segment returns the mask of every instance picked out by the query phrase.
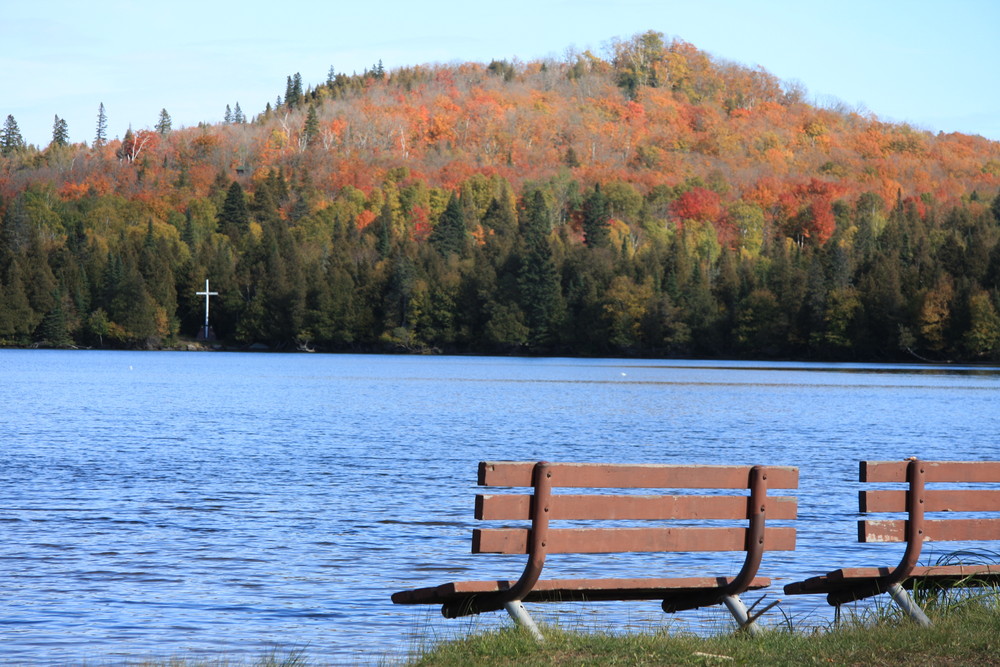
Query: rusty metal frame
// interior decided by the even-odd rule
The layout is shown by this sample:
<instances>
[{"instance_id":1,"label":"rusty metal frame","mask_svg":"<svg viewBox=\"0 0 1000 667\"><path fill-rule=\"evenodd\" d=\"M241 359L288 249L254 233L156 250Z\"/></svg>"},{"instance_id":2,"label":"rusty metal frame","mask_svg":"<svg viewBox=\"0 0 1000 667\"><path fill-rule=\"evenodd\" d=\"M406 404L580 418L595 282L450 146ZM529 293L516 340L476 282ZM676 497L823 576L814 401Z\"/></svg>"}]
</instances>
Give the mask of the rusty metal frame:
<instances>
[{"instance_id":1,"label":"rusty metal frame","mask_svg":"<svg viewBox=\"0 0 1000 667\"><path fill-rule=\"evenodd\" d=\"M907 578L917 563L922 549L924 530L924 509L925 469L922 462L914 457L909 460L907 467L907 478L908 486L906 502L907 519L905 530L906 548L898 566L886 577L882 581L887 587L895 584L899 584Z\"/></svg>"},{"instance_id":2,"label":"rusty metal frame","mask_svg":"<svg viewBox=\"0 0 1000 667\"><path fill-rule=\"evenodd\" d=\"M745 561L738 575L724 588L719 592L723 595L737 595L747 590L757 573L764 554L766 513L767 483L767 471L761 466L752 466L749 476L750 500L750 508Z\"/></svg>"},{"instance_id":3,"label":"rusty metal frame","mask_svg":"<svg viewBox=\"0 0 1000 667\"><path fill-rule=\"evenodd\" d=\"M929 627L932 623L902 585L911 574L917 563L922 550L925 531L925 487L926 465L916 457L912 457L907 461L906 474L907 487L905 506L907 517L904 529L905 549L898 565L887 574L849 589L828 592L827 603L837 607L839 616L839 608L841 604L887 592L899 607L921 626Z\"/></svg>"},{"instance_id":4,"label":"rusty metal frame","mask_svg":"<svg viewBox=\"0 0 1000 667\"><path fill-rule=\"evenodd\" d=\"M549 523L550 500L552 487L550 466L549 462L540 462L535 465L533 472L533 496L532 500L529 556L523 572L516 583L501 595L503 603L523 600L531 591L540 576L545 563L547 552L546 548Z\"/></svg>"},{"instance_id":5,"label":"rusty metal frame","mask_svg":"<svg viewBox=\"0 0 1000 667\"><path fill-rule=\"evenodd\" d=\"M922 549L924 532L924 516L925 466L918 458L914 457L909 460L907 467L907 477L908 487L906 500L907 518L905 529L906 548L899 564L891 573L879 581L877 585L884 586L898 606L919 624L927 628L932 624L923 611L901 585L910 574L917 563Z\"/></svg>"},{"instance_id":6,"label":"rusty metal frame","mask_svg":"<svg viewBox=\"0 0 1000 667\"><path fill-rule=\"evenodd\" d=\"M751 617L739 596L749 588L759 569L765 549L765 541L767 486L767 474L766 467L757 465L751 468L748 479L748 486L750 490L747 537L745 546L746 556L740 571L732 581L717 590L707 591L702 595L689 598L683 601L663 600L662 609L669 613L704 606L723 603L734 617L739 627L756 636L759 627L754 623L760 615L780 601L770 604L761 612Z\"/></svg>"},{"instance_id":7,"label":"rusty metal frame","mask_svg":"<svg viewBox=\"0 0 1000 667\"><path fill-rule=\"evenodd\" d=\"M476 613L505 609L517 623L528 630L537 640L542 641L542 636L527 610L523 607L522 600L530 593L540 576L546 560L552 478L549 462L542 461L535 464L532 473L531 525L529 538L528 559L522 574L514 584L505 590L456 602L447 602L442 605L442 614L446 617L464 616L473 607Z\"/></svg>"}]
</instances>

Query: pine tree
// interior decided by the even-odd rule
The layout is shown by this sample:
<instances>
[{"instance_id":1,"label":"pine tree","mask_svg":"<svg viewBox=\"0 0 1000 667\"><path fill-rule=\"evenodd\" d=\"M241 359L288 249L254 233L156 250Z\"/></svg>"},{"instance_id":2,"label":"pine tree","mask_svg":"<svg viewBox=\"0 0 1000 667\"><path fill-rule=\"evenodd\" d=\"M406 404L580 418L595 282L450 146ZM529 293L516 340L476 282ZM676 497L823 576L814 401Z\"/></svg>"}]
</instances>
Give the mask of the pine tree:
<instances>
[{"instance_id":1,"label":"pine tree","mask_svg":"<svg viewBox=\"0 0 1000 667\"><path fill-rule=\"evenodd\" d=\"M529 344L546 344L552 341L561 296L558 273L549 240L551 211L541 190L536 190L533 194L526 196L524 215L521 226L522 232L522 246L518 252L520 265L517 279L520 305L530 332Z\"/></svg>"},{"instance_id":2,"label":"pine tree","mask_svg":"<svg viewBox=\"0 0 1000 667\"><path fill-rule=\"evenodd\" d=\"M165 108L160 111L159 119L154 129L162 136L165 136L171 132L172 126L172 119Z\"/></svg>"},{"instance_id":3,"label":"pine tree","mask_svg":"<svg viewBox=\"0 0 1000 667\"><path fill-rule=\"evenodd\" d=\"M94 144L94 148L103 146L107 140L107 126L108 122L104 104L100 102Z\"/></svg>"},{"instance_id":4,"label":"pine tree","mask_svg":"<svg viewBox=\"0 0 1000 667\"><path fill-rule=\"evenodd\" d=\"M233 115L230 107L227 103L225 110L224 119L224 123L228 125L233 123Z\"/></svg>"},{"instance_id":5,"label":"pine tree","mask_svg":"<svg viewBox=\"0 0 1000 667\"><path fill-rule=\"evenodd\" d=\"M319 136L319 123L316 105L314 104L309 106L303 132L306 144L310 146L316 143Z\"/></svg>"},{"instance_id":6,"label":"pine tree","mask_svg":"<svg viewBox=\"0 0 1000 667\"><path fill-rule=\"evenodd\" d=\"M246 118L244 114L241 109L239 102L237 100L233 113L233 123L242 124L246 122Z\"/></svg>"},{"instance_id":7,"label":"pine tree","mask_svg":"<svg viewBox=\"0 0 1000 667\"><path fill-rule=\"evenodd\" d=\"M25 144L16 121L12 115L8 115L5 122L2 130L0 130L0 154L7 156L25 147Z\"/></svg>"},{"instance_id":8,"label":"pine tree","mask_svg":"<svg viewBox=\"0 0 1000 667\"><path fill-rule=\"evenodd\" d=\"M599 247L606 246L610 243L609 210L607 198L601 191L599 184L595 184L594 190L585 198L583 212L583 229L585 242L588 247Z\"/></svg>"},{"instance_id":9,"label":"pine tree","mask_svg":"<svg viewBox=\"0 0 1000 667\"><path fill-rule=\"evenodd\" d=\"M235 239L240 237L249 227L250 217L242 187L235 180L229 187L222 209L218 215L219 228L221 232Z\"/></svg>"},{"instance_id":10,"label":"pine tree","mask_svg":"<svg viewBox=\"0 0 1000 667\"><path fill-rule=\"evenodd\" d=\"M290 108L296 108L302 101L302 80L300 72L294 75L287 77L285 98L284 103Z\"/></svg>"},{"instance_id":11,"label":"pine tree","mask_svg":"<svg viewBox=\"0 0 1000 667\"><path fill-rule=\"evenodd\" d=\"M447 205L429 238L430 243L444 256L454 253L459 255L466 245L467 229L463 209L457 194L453 192Z\"/></svg>"},{"instance_id":12,"label":"pine tree","mask_svg":"<svg viewBox=\"0 0 1000 667\"><path fill-rule=\"evenodd\" d=\"M68 347L72 342L68 328L68 324L61 291L57 290L54 296L54 304L44 316L36 331L36 336L51 345L58 347Z\"/></svg>"},{"instance_id":13,"label":"pine tree","mask_svg":"<svg viewBox=\"0 0 1000 667\"><path fill-rule=\"evenodd\" d=\"M54 119L52 139L52 145L59 146L66 146L68 143L68 125L64 118L62 119L55 115Z\"/></svg>"}]
</instances>

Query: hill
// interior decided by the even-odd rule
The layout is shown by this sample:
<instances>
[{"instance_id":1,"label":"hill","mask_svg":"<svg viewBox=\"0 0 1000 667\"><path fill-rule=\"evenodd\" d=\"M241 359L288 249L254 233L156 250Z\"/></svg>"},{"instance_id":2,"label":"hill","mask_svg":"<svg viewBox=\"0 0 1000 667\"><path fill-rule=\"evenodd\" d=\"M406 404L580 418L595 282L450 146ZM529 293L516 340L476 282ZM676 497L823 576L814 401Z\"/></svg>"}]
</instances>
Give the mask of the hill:
<instances>
[{"instance_id":1,"label":"hill","mask_svg":"<svg viewBox=\"0 0 1000 667\"><path fill-rule=\"evenodd\" d=\"M238 107L223 124L173 130L165 110L154 129L127 130L121 139L68 146L57 134L45 149L22 145L9 121L0 135L0 342L12 344L158 347L199 332L205 279L220 293L211 306L216 335L232 345L266 344L277 349L392 350L874 359L982 360L1000 359L1000 144L971 135L930 133L844 108L819 108L807 103L801 90L763 71L715 59L687 43L650 32L614 43L604 58L585 51L556 61L414 66L387 71L379 64L359 76L331 72L326 82L304 88L299 75L289 76L283 96L248 122Z\"/></svg>"}]
</instances>

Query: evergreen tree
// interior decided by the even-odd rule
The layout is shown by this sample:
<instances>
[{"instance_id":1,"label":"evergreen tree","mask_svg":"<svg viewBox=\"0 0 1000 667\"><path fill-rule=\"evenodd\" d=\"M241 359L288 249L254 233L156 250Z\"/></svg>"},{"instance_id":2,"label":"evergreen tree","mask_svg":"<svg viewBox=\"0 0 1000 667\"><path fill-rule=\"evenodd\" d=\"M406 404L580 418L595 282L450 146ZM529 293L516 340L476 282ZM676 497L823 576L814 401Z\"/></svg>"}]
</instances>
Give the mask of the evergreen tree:
<instances>
[{"instance_id":1,"label":"evergreen tree","mask_svg":"<svg viewBox=\"0 0 1000 667\"><path fill-rule=\"evenodd\" d=\"M506 180L501 180L497 193L492 199L483 217L482 224L493 231L496 236L512 239L517 236L518 227L516 198L510 185Z\"/></svg>"},{"instance_id":2,"label":"evergreen tree","mask_svg":"<svg viewBox=\"0 0 1000 667\"><path fill-rule=\"evenodd\" d=\"M25 290L23 278L17 261L12 261L7 264L6 268L0 267L0 341L14 342L19 344L27 342L30 335L40 320L39 316L32 308Z\"/></svg>"},{"instance_id":3,"label":"evergreen tree","mask_svg":"<svg viewBox=\"0 0 1000 667\"><path fill-rule=\"evenodd\" d=\"M300 72L292 76L288 76L286 84L286 90L284 102L290 108L294 108L300 105L302 101L302 80Z\"/></svg>"},{"instance_id":4,"label":"evergreen tree","mask_svg":"<svg viewBox=\"0 0 1000 667\"><path fill-rule=\"evenodd\" d=\"M243 189L236 180L229 187L221 210L218 215L219 230L234 239L238 239L249 227L250 217Z\"/></svg>"},{"instance_id":5,"label":"evergreen tree","mask_svg":"<svg viewBox=\"0 0 1000 667\"><path fill-rule=\"evenodd\" d=\"M447 205L438 222L431 234L429 240L432 245L444 256L451 254L459 254L464 250L467 234L466 224L462 206L457 194L453 192Z\"/></svg>"},{"instance_id":6,"label":"evergreen tree","mask_svg":"<svg viewBox=\"0 0 1000 667\"><path fill-rule=\"evenodd\" d=\"M162 136L165 136L171 132L172 126L172 120L166 109L161 109L158 121L154 129Z\"/></svg>"},{"instance_id":7,"label":"evergreen tree","mask_svg":"<svg viewBox=\"0 0 1000 667\"><path fill-rule=\"evenodd\" d=\"M583 219L583 228L585 244L589 247L604 247L610 243L610 221L608 201L601 191L599 184L595 184L594 189L586 198L584 202Z\"/></svg>"},{"instance_id":8,"label":"evergreen tree","mask_svg":"<svg viewBox=\"0 0 1000 667\"><path fill-rule=\"evenodd\" d=\"M61 292L57 291L55 295L55 301L53 306L44 316L36 332L36 336L51 345L59 347L68 347L72 342L68 328L67 318L63 303Z\"/></svg>"},{"instance_id":9,"label":"evergreen tree","mask_svg":"<svg viewBox=\"0 0 1000 667\"><path fill-rule=\"evenodd\" d=\"M94 144L94 148L103 146L107 140L107 126L108 122L104 104L100 102Z\"/></svg>"},{"instance_id":10,"label":"evergreen tree","mask_svg":"<svg viewBox=\"0 0 1000 667\"><path fill-rule=\"evenodd\" d=\"M31 232L32 224L26 203L27 195L22 192L13 199L7 207L2 219L0 219L0 252L20 253L23 248L27 246L31 238Z\"/></svg>"},{"instance_id":11,"label":"evergreen tree","mask_svg":"<svg viewBox=\"0 0 1000 667\"><path fill-rule=\"evenodd\" d=\"M522 246L519 252L520 264L517 278L520 304L529 330L529 344L544 345L552 342L561 296L558 273L549 240L551 213L542 191L537 190L527 196L521 224L522 234Z\"/></svg>"},{"instance_id":12,"label":"evergreen tree","mask_svg":"<svg viewBox=\"0 0 1000 667\"><path fill-rule=\"evenodd\" d=\"M224 123L228 125L233 123L233 115L229 104L227 104L225 109L224 118Z\"/></svg>"},{"instance_id":13,"label":"evergreen tree","mask_svg":"<svg viewBox=\"0 0 1000 667\"><path fill-rule=\"evenodd\" d=\"M308 109L305 123L303 133L307 145L311 146L315 144L319 136L319 123L317 111L315 104L311 104Z\"/></svg>"},{"instance_id":14,"label":"evergreen tree","mask_svg":"<svg viewBox=\"0 0 1000 667\"><path fill-rule=\"evenodd\" d=\"M53 126L52 140L51 144L57 146L66 146L68 143L68 125L65 119L61 119L55 114Z\"/></svg>"},{"instance_id":15,"label":"evergreen tree","mask_svg":"<svg viewBox=\"0 0 1000 667\"><path fill-rule=\"evenodd\" d=\"M241 109L239 102L237 101L234 108L233 113L233 123L240 124L246 123L246 118L244 114Z\"/></svg>"},{"instance_id":16,"label":"evergreen tree","mask_svg":"<svg viewBox=\"0 0 1000 667\"><path fill-rule=\"evenodd\" d=\"M392 249L392 239L393 219L392 206L387 198L383 205L379 215L373 223L377 237L376 238L376 248L380 257L384 258L388 257Z\"/></svg>"},{"instance_id":17,"label":"evergreen tree","mask_svg":"<svg viewBox=\"0 0 1000 667\"><path fill-rule=\"evenodd\" d=\"M12 115L8 115L0 133L0 154L7 156L25 147L25 144L16 121Z\"/></svg>"}]
</instances>

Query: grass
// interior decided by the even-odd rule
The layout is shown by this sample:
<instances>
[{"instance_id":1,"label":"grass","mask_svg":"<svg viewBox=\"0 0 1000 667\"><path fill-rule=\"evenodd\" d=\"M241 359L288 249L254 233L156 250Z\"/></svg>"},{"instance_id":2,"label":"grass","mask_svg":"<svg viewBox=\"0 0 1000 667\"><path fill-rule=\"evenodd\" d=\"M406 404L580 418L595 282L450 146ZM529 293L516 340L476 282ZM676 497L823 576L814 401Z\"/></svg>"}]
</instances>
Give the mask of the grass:
<instances>
[{"instance_id":1,"label":"grass","mask_svg":"<svg viewBox=\"0 0 1000 667\"><path fill-rule=\"evenodd\" d=\"M813 664L836 665L1000 665L1000 597L995 593L966 596L940 595L927 591L922 599L935 626L921 629L890 606L879 605L859 614L847 614L838 626L806 634L784 627L751 637L743 633L703 637L684 634L652 633L632 634L567 632L553 626L542 626L546 641L540 645L524 632L514 627L438 644L413 657L411 667L437 667L510 664L529 665L794 665Z\"/></svg>"}]
</instances>

